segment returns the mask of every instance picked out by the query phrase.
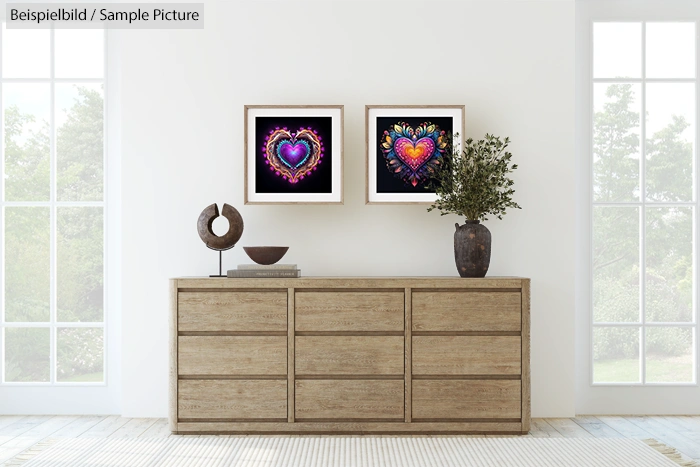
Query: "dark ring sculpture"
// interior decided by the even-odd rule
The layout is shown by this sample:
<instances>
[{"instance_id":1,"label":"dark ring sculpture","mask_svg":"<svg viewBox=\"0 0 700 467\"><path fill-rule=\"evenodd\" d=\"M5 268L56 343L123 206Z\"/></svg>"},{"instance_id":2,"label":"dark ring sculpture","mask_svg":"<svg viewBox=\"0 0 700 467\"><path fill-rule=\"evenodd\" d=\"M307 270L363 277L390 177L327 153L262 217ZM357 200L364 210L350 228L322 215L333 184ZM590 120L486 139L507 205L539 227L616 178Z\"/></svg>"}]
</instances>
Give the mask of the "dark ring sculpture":
<instances>
[{"instance_id":1,"label":"dark ring sculpture","mask_svg":"<svg viewBox=\"0 0 700 467\"><path fill-rule=\"evenodd\" d=\"M205 208L200 215L197 224L198 232L200 237L207 247L214 250L223 251L232 248L241 237L243 232L244 225L243 220L239 212L234 208L228 204L224 204L221 214L229 221L229 228L227 233L222 236L217 236L212 229L213 221L220 215L216 203L214 203Z\"/></svg>"}]
</instances>

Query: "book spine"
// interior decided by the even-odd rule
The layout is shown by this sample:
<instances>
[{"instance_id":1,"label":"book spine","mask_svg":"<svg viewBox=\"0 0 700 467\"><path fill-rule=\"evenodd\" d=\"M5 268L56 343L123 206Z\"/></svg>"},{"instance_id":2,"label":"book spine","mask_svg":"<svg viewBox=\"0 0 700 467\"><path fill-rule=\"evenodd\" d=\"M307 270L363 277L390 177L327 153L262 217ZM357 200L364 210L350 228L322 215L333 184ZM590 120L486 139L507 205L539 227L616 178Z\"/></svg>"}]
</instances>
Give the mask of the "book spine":
<instances>
[{"instance_id":1,"label":"book spine","mask_svg":"<svg viewBox=\"0 0 700 467\"><path fill-rule=\"evenodd\" d=\"M274 271L266 270L229 270L226 277L233 278L296 278L300 277L300 270L292 270L282 271L278 270Z\"/></svg>"},{"instance_id":2,"label":"book spine","mask_svg":"<svg viewBox=\"0 0 700 467\"><path fill-rule=\"evenodd\" d=\"M283 270L287 271L292 270L297 270L298 268L296 264L274 264L270 265L248 264L241 264L237 266L238 270L274 270Z\"/></svg>"}]
</instances>

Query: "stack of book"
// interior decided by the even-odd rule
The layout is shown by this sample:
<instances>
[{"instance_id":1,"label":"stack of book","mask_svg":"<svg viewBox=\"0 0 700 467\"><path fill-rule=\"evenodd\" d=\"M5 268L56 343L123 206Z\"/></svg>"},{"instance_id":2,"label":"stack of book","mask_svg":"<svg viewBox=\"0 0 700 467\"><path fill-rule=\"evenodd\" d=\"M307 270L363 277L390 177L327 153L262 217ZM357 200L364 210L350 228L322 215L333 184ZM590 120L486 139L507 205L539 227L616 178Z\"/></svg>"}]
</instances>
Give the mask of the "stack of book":
<instances>
[{"instance_id":1,"label":"stack of book","mask_svg":"<svg viewBox=\"0 0 700 467\"><path fill-rule=\"evenodd\" d=\"M298 269L296 264L274 264L270 265L250 264L241 264L235 269L227 271L227 277L232 278L296 278L301 277L301 271Z\"/></svg>"}]
</instances>

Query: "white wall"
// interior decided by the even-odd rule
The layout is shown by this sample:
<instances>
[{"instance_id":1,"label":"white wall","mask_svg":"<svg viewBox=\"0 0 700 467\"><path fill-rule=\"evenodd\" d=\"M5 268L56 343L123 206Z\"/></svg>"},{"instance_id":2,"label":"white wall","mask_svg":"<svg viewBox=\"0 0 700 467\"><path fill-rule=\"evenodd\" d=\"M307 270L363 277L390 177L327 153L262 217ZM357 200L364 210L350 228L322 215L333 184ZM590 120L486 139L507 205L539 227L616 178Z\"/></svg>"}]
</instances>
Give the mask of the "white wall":
<instances>
[{"instance_id":1,"label":"white wall","mask_svg":"<svg viewBox=\"0 0 700 467\"><path fill-rule=\"evenodd\" d=\"M213 273L218 265L216 254L206 249L196 234L196 217L207 204L228 202L240 210L246 225L240 245L288 244L291 248L284 261L301 264L304 275L456 275L451 247L456 216L441 217L420 206L365 206L364 201L364 104L465 104L467 136L481 137L486 131L513 138L512 151L520 167L515 175L516 198L524 210L511 212L501 221L486 222L494 237L490 275L515 275L532 277L532 416L573 416L574 407L574 2L546 1L491 2L486 0L469 2L205 2L205 31L124 31L119 34L122 47L123 255L123 415L132 417L165 416L167 412L168 340L168 278L182 275L201 276ZM243 108L244 104L345 104L345 204L341 206L243 206ZM238 246L224 255L225 268L247 260ZM407 247L407 237L420 247Z\"/></svg>"}]
</instances>

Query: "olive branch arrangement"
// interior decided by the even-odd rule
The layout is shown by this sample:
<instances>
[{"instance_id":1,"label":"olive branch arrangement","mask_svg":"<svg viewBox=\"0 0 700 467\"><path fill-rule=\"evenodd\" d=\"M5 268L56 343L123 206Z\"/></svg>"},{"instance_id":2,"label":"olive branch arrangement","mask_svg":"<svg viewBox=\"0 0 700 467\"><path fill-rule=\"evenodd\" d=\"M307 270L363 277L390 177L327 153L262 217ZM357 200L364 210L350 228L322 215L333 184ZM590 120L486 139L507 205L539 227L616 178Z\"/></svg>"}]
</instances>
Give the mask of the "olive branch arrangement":
<instances>
[{"instance_id":1,"label":"olive branch arrangement","mask_svg":"<svg viewBox=\"0 0 700 467\"><path fill-rule=\"evenodd\" d=\"M439 210L441 215L456 214L472 221L488 221L488 215L493 215L502 220L507 208L522 209L513 199L513 181L508 175L519 167L511 162L512 154L506 150L510 142L508 136L503 140L499 137L487 133L484 139L479 140L467 139L462 150L453 150L451 145L451 157L445 158L445 162L437 167L426 187L437 194L437 201L426 210Z\"/></svg>"}]
</instances>

